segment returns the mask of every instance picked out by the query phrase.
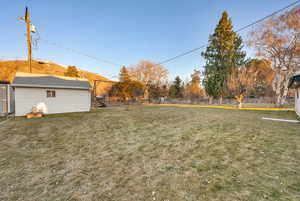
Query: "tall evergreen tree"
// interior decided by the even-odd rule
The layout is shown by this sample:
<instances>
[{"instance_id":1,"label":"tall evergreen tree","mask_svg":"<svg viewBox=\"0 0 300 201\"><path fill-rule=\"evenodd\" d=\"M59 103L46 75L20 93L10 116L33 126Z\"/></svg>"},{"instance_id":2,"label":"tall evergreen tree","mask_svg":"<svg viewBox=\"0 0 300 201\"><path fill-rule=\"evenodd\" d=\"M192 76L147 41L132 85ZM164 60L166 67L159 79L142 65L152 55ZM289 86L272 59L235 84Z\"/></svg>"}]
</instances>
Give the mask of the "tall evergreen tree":
<instances>
[{"instance_id":1,"label":"tall evergreen tree","mask_svg":"<svg viewBox=\"0 0 300 201\"><path fill-rule=\"evenodd\" d=\"M198 70L194 70L194 73L191 74L191 77L192 79L189 86L189 91L191 98L198 98L203 95L203 91L200 86L201 82L201 77L200 79L201 72Z\"/></svg>"},{"instance_id":2,"label":"tall evergreen tree","mask_svg":"<svg viewBox=\"0 0 300 201\"><path fill-rule=\"evenodd\" d=\"M109 92L110 96L116 96L124 100L128 100L142 95L144 86L141 82L133 80L130 77L128 69L124 66L122 66L120 70L119 77L119 82L116 83Z\"/></svg>"},{"instance_id":3,"label":"tall evergreen tree","mask_svg":"<svg viewBox=\"0 0 300 201\"><path fill-rule=\"evenodd\" d=\"M129 73L126 67L125 66L121 66L123 67L120 69L119 77L119 81L122 82L126 82L131 80L130 77Z\"/></svg>"},{"instance_id":4,"label":"tall evergreen tree","mask_svg":"<svg viewBox=\"0 0 300 201\"><path fill-rule=\"evenodd\" d=\"M245 63L245 58L246 54L242 49L243 47L242 42L242 38L236 34L233 30L232 22L228 15L227 11L223 12L223 13L218 25L215 29L215 31L209 38L209 44L207 47L205 52L202 52L202 56L206 59L205 72L205 77L203 82L206 92L210 97L217 98L222 98L226 94L227 90L227 80L233 70L233 69L237 68Z\"/></svg>"},{"instance_id":5,"label":"tall evergreen tree","mask_svg":"<svg viewBox=\"0 0 300 201\"><path fill-rule=\"evenodd\" d=\"M182 81L179 76L176 76L174 81L170 88L169 92L169 96L172 98L179 98L183 97L183 90Z\"/></svg>"}]
</instances>

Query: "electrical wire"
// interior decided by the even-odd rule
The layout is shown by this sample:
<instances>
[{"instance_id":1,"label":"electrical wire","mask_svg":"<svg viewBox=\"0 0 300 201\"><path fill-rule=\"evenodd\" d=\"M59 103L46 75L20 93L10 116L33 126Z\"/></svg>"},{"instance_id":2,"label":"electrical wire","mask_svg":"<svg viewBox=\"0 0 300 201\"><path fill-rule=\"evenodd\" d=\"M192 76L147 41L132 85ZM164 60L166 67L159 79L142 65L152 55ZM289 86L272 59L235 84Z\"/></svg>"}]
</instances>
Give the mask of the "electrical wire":
<instances>
[{"instance_id":1,"label":"electrical wire","mask_svg":"<svg viewBox=\"0 0 300 201\"><path fill-rule=\"evenodd\" d=\"M77 50L76 50L72 48L65 47L57 43L49 41L50 40L44 39L40 37L39 39L42 41L46 42L48 44L55 46L59 48L64 49L71 52L79 55L84 56L97 61L103 63L105 63L116 66L121 66L123 65L112 61L101 59L92 55L90 55L81 51Z\"/></svg>"},{"instance_id":2,"label":"electrical wire","mask_svg":"<svg viewBox=\"0 0 300 201\"><path fill-rule=\"evenodd\" d=\"M103 63L105 63L116 66L122 66L122 64L121 64L107 60L101 59L92 55L87 54L81 51L76 50L71 48L65 47L54 42L41 38L38 38L41 40L51 45L61 48L79 55L81 55L97 61ZM300 0L298 0L294 2L266 16L255 21L236 30L235 32L240 32L271 17L287 9L300 3ZM206 44L184 52L172 57L159 62L155 65L160 65L171 62L172 61L184 56L188 55L201 49L206 47L209 44ZM31 0L27 0L29 1Z\"/></svg>"},{"instance_id":3,"label":"electrical wire","mask_svg":"<svg viewBox=\"0 0 300 201\"><path fill-rule=\"evenodd\" d=\"M298 0L294 2L272 13L251 23L242 27L239 29L234 32L240 32L244 30L269 18L287 9L300 3L300 0ZM157 63L156 65L161 65L167 63L176 59L192 53L197 51L201 49L206 47L209 44L206 44L201 46L185 52L179 54L173 57L169 58Z\"/></svg>"}]
</instances>

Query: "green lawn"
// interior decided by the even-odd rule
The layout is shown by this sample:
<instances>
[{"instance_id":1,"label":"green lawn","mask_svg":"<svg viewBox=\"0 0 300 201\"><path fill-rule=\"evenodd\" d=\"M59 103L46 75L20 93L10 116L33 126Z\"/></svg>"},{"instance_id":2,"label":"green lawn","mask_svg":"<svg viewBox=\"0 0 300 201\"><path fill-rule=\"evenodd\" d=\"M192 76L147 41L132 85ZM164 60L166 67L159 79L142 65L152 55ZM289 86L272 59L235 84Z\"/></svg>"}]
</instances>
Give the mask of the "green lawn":
<instances>
[{"instance_id":1,"label":"green lawn","mask_svg":"<svg viewBox=\"0 0 300 201\"><path fill-rule=\"evenodd\" d=\"M88 113L80 113L52 115L39 119L16 118L0 125L0 200L11 201L63 201L67 200L78 201L144 201L148 200L165 201L260 201L281 200L300 201L300 124L261 120L261 117L296 119L294 112L267 112L193 108L144 106L106 108Z\"/></svg>"}]
</instances>

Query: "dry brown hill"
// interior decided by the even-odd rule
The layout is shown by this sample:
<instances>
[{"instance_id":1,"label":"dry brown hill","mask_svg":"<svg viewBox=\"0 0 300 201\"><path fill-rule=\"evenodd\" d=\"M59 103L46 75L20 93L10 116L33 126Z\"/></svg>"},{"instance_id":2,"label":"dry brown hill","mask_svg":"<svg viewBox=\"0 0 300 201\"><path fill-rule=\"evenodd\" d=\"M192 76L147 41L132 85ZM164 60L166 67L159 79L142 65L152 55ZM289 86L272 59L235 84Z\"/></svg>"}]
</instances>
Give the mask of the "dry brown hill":
<instances>
[{"instance_id":1,"label":"dry brown hill","mask_svg":"<svg viewBox=\"0 0 300 201\"><path fill-rule=\"evenodd\" d=\"M2 60L4 61L0 61L0 80L13 81L16 72L29 72L27 61L21 60ZM43 74L58 75L63 76L67 69L63 66L52 62L44 61L38 61L34 60L33 62L32 60L32 73ZM97 80L110 81L110 80L100 75L93 73L81 70L80 71L80 76L89 80L91 85L93 86L93 80ZM110 88L111 88L112 84L113 83L107 82L99 82L99 84L97 84L97 94L100 95L107 93Z\"/></svg>"}]
</instances>

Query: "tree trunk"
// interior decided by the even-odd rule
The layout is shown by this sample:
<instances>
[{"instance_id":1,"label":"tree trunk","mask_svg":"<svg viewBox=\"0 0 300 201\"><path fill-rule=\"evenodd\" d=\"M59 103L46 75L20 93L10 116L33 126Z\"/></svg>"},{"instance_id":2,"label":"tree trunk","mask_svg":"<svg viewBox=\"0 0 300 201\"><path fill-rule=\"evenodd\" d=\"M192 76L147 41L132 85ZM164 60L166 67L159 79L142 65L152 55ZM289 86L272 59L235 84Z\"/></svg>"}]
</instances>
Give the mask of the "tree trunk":
<instances>
[{"instance_id":1,"label":"tree trunk","mask_svg":"<svg viewBox=\"0 0 300 201\"><path fill-rule=\"evenodd\" d=\"M290 73L286 76L285 81L283 85L283 89L282 92L283 92L280 104L282 107L286 102L286 100L288 93L289 88L288 87L290 79L290 78L292 75L292 73Z\"/></svg>"},{"instance_id":2,"label":"tree trunk","mask_svg":"<svg viewBox=\"0 0 300 201\"><path fill-rule=\"evenodd\" d=\"M276 75L273 82L274 82L274 86L276 98L276 107L280 107L281 106L282 98L282 88L284 77L281 73L280 71L275 73L277 74Z\"/></svg>"},{"instance_id":3,"label":"tree trunk","mask_svg":"<svg viewBox=\"0 0 300 201\"><path fill-rule=\"evenodd\" d=\"M244 98L244 94L242 94L234 96L238 103L239 103L238 108L241 109L242 107L243 102Z\"/></svg>"},{"instance_id":4,"label":"tree trunk","mask_svg":"<svg viewBox=\"0 0 300 201\"><path fill-rule=\"evenodd\" d=\"M280 107L281 105L281 97L280 93L277 94L276 92L276 104L275 102L276 107Z\"/></svg>"},{"instance_id":5,"label":"tree trunk","mask_svg":"<svg viewBox=\"0 0 300 201\"><path fill-rule=\"evenodd\" d=\"M213 97L209 97L209 104L211 105L213 102Z\"/></svg>"},{"instance_id":6,"label":"tree trunk","mask_svg":"<svg viewBox=\"0 0 300 201\"><path fill-rule=\"evenodd\" d=\"M144 98L145 100L149 100L149 92L147 87L144 92Z\"/></svg>"},{"instance_id":7,"label":"tree trunk","mask_svg":"<svg viewBox=\"0 0 300 201\"><path fill-rule=\"evenodd\" d=\"M285 104L287 95L288 93L288 86L290 77L293 75L293 71L287 73L281 72L277 72L277 74L274 80L275 91L276 97L276 105L277 107L281 107Z\"/></svg>"},{"instance_id":8,"label":"tree trunk","mask_svg":"<svg viewBox=\"0 0 300 201\"><path fill-rule=\"evenodd\" d=\"M222 105L223 103L223 99L222 95L219 99L219 104Z\"/></svg>"},{"instance_id":9,"label":"tree trunk","mask_svg":"<svg viewBox=\"0 0 300 201\"><path fill-rule=\"evenodd\" d=\"M239 102L239 109L243 108L242 107L242 102L243 101Z\"/></svg>"}]
</instances>

